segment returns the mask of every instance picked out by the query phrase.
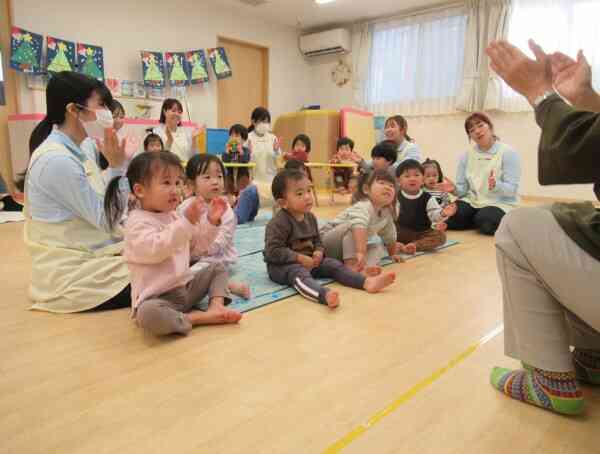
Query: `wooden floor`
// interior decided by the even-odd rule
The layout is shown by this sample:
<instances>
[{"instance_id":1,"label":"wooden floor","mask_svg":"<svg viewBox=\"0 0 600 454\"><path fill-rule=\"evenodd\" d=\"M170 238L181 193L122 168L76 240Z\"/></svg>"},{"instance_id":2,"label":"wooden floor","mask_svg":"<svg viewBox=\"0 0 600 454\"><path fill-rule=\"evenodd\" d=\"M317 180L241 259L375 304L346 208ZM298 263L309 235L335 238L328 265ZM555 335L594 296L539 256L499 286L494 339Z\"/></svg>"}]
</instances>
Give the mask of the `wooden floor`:
<instances>
[{"instance_id":1,"label":"wooden floor","mask_svg":"<svg viewBox=\"0 0 600 454\"><path fill-rule=\"evenodd\" d=\"M496 270L493 239L472 233L451 233L461 244L439 253L393 266L398 275L396 285L376 297L344 287L341 307L334 312L296 296L246 314L239 326L196 328L188 337L152 338L144 334L130 321L128 310L92 314L56 315L29 311L26 293L30 264L21 239L22 224L0 224L2 293L0 307L0 453L322 453L342 439L347 453L504 453L512 451L531 453L599 453L600 392L586 387L587 407L585 417L565 418L515 402L493 390L488 382L491 366L517 364L504 356L501 333L467 356L469 346L502 324L501 292ZM394 402L400 403L354 439L355 429ZM330 217L342 208L323 205L315 210L320 217ZM457 358L455 367L433 376L434 372Z\"/></svg>"}]
</instances>

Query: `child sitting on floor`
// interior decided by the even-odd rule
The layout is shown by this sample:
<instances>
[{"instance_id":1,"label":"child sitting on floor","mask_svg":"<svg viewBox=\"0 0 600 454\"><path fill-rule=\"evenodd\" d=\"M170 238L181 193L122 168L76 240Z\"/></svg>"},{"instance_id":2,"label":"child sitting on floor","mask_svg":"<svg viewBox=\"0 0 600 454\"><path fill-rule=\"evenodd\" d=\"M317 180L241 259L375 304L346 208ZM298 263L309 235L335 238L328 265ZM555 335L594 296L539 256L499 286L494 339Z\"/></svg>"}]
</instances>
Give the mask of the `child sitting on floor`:
<instances>
[{"instance_id":1,"label":"child sitting on floor","mask_svg":"<svg viewBox=\"0 0 600 454\"><path fill-rule=\"evenodd\" d=\"M312 186L306 175L299 171L285 169L276 175L272 184L273 196L282 208L271 220L266 227L264 256L269 276L275 282L285 285L291 285L303 296L335 309L340 303L339 292L320 285L316 278L332 278L343 285L375 293L394 283L395 273L391 272L372 277L367 277L346 267L338 260L326 256L319 234L317 220L311 212L313 203Z\"/></svg>"},{"instance_id":2,"label":"child sitting on floor","mask_svg":"<svg viewBox=\"0 0 600 454\"><path fill-rule=\"evenodd\" d=\"M209 205L200 197L195 197L181 216L175 211L179 202L178 189L182 179L182 168L178 157L170 152L141 153L132 160L126 174L127 179L113 178L107 189L105 199L105 210L111 229L117 224L124 209L118 196L120 183L126 182L141 206L130 212L125 227L124 258L128 265L131 278L132 314L139 326L158 336L175 333L187 334L194 325L226 323L236 323L243 317L240 313L226 308L228 275L223 265L214 263L194 275L190 272L190 254L205 250L218 234L218 226L228 206L222 199L215 199ZM208 312L193 310L193 306L206 296L210 297Z\"/></svg>"},{"instance_id":3,"label":"child sitting on floor","mask_svg":"<svg viewBox=\"0 0 600 454\"><path fill-rule=\"evenodd\" d=\"M353 140L347 137L343 137L337 140L336 152L329 161L332 164L348 164L353 163L351 158L354 150L354 144ZM347 168L333 168L333 177L336 191L343 193L352 193L349 187L351 177L353 176L354 169L349 167Z\"/></svg>"},{"instance_id":4,"label":"child sitting on floor","mask_svg":"<svg viewBox=\"0 0 600 454\"><path fill-rule=\"evenodd\" d=\"M198 154L188 161L186 168L186 176L190 190L196 197L200 197L208 204L222 197L224 189L224 179L225 169L222 162L216 155ZM216 237L208 244L205 250L197 248L191 255L192 262L197 262L221 264L229 270L238 260L237 252L234 246L234 236L237 223L235 213L228 205L226 210L221 218ZM231 292L246 299L250 299L250 289L247 283L229 281L228 288ZM194 198L189 198L182 203L177 211L181 214L194 202ZM199 230L202 226L195 226L198 235L203 234Z\"/></svg>"},{"instance_id":5,"label":"child sitting on floor","mask_svg":"<svg viewBox=\"0 0 600 454\"><path fill-rule=\"evenodd\" d=\"M368 245L368 239L373 236L380 236L387 250L387 254L396 261L402 260L396 253L396 240L395 213L396 191L395 181L388 170L379 169L362 175L359 181L356 197L356 203L346 209L333 220L326 223L321 229L321 233L327 256L344 261L345 265L358 272L364 272L368 275L374 275L380 273L381 269L378 265L381 258L385 255L378 246Z\"/></svg>"},{"instance_id":6,"label":"child sitting on floor","mask_svg":"<svg viewBox=\"0 0 600 454\"><path fill-rule=\"evenodd\" d=\"M454 192L455 187L452 181L445 177L438 161L427 158L422 164L424 172L424 185L423 190L435 197L441 207L444 208L450 204L450 193Z\"/></svg>"},{"instance_id":7,"label":"child sitting on floor","mask_svg":"<svg viewBox=\"0 0 600 454\"><path fill-rule=\"evenodd\" d=\"M409 159L404 161L396 168L397 180L399 188L398 194L399 212L396 227L397 232L398 250L408 254L413 254L419 251L430 251L446 243L445 231L447 227L444 221L456 213L456 204L451 204L442 209L435 197L422 189L424 174L423 166L417 160Z\"/></svg>"}]
</instances>

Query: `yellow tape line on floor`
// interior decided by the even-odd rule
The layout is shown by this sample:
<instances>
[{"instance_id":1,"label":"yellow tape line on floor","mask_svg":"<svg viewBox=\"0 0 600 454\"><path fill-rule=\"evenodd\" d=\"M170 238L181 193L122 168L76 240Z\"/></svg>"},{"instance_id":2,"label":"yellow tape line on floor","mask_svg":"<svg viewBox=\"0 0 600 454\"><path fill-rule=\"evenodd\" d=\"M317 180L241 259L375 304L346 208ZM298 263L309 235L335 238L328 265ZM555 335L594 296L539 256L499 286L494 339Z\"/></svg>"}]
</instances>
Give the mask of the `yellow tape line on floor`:
<instances>
[{"instance_id":1,"label":"yellow tape line on floor","mask_svg":"<svg viewBox=\"0 0 600 454\"><path fill-rule=\"evenodd\" d=\"M443 367L435 371L429 376L418 383L401 395L389 405L372 416L364 423L357 427L328 447L323 454L335 454L340 452L347 447L354 441L376 425L387 416L394 412L402 405L411 399L424 389L431 385L450 370L460 364L481 347L501 333L503 332L503 325L500 325L494 329L454 358L447 364Z\"/></svg>"}]
</instances>

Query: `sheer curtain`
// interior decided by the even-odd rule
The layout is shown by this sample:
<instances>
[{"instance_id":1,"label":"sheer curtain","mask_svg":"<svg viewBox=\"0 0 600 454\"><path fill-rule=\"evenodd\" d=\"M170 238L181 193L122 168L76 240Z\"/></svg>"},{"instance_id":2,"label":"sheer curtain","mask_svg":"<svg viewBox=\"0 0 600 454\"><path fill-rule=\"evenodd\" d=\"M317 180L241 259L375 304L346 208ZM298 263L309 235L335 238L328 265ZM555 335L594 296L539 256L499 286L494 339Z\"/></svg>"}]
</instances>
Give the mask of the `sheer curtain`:
<instances>
[{"instance_id":1,"label":"sheer curtain","mask_svg":"<svg viewBox=\"0 0 600 454\"><path fill-rule=\"evenodd\" d=\"M462 82L463 73L465 38L467 18L464 8L460 7L377 23L372 26L371 47L368 80L364 88L368 109L378 115L387 115L398 113L409 115L420 115L441 114L455 111L456 98Z\"/></svg>"},{"instance_id":2,"label":"sheer curtain","mask_svg":"<svg viewBox=\"0 0 600 454\"><path fill-rule=\"evenodd\" d=\"M578 50L582 48L592 67L593 81L595 88L600 87L600 31L598 24L600 16L600 0L513 0L513 10L508 33L508 40L532 57L527 44L528 39L532 38L542 46L546 52L553 52L559 50L574 58ZM503 111L526 111L531 109L527 101L503 83L500 106Z\"/></svg>"}]
</instances>

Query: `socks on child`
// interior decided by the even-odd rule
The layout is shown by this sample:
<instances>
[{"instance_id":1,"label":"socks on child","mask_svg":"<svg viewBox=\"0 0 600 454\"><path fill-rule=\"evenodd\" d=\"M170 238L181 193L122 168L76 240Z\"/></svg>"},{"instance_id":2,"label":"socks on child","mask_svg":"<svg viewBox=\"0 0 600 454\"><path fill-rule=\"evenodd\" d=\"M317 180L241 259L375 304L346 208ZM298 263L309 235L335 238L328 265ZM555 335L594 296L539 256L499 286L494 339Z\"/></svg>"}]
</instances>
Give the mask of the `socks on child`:
<instances>
[{"instance_id":1,"label":"socks on child","mask_svg":"<svg viewBox=\"0 0 600 454\"><path fill-rule=\"evenodd\" d=\"M577 379L583 382L594 385L600 385L600 352L583 349L575 349L572 355Z\"/></svg>"},{"instance_id":2,"label":"socks on child","mask_svg":"<svg viewBox=\"0 0 600 454\"><path fill-rule=\"evenodd\" d=\"M576 379L575 372L552 372L534 368L524 364L525 369L513 370L496 367L492 370L490 381L493 386L512 398L559 413L569 415L576 415L582 413L584 402L583 396Z\"/></svg>"}]
</instances>

